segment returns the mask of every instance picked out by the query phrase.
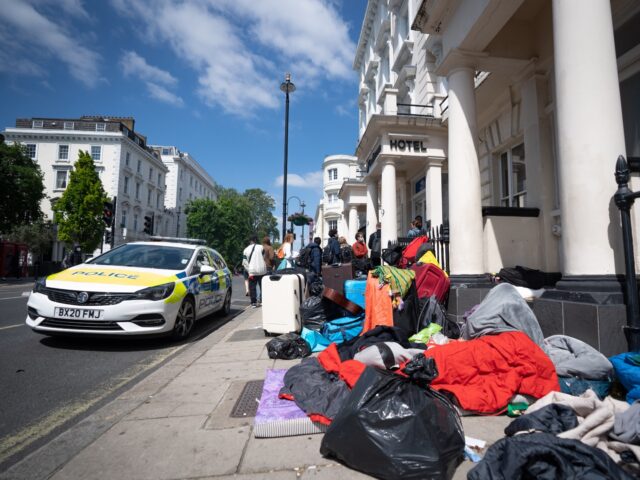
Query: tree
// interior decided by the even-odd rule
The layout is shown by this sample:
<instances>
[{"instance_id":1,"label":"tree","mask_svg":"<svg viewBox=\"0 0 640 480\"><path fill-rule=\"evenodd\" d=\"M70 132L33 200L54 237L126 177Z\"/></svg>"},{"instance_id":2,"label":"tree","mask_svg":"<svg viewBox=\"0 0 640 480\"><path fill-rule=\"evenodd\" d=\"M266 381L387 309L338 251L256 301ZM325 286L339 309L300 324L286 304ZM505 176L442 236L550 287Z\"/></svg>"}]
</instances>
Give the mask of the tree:
<instances>
[{"instance_id":1,"label":"tree","mask_svg":"<svg viewBox=\"0 0 640 480\"><path fill-rule=\"evenodd\" d=\"M78 159L70 176L69 184L62 196L53 206L55 222L58 226L58 240L72 244L79 244L84 252L89 252L98 247L101 242L105 227L102 217L104 204L108 199L103 188L102 183L96 171L92 157L86 152L80 151Z\"/></svg>"},{"instance_id":2,"label":"tree","mask_svg":"<svg viewBox=\"0 0 640 480\"><path fill-rule=\"evenodd\" d=\"M252 230L261 239L264 235L279 239L279 231L277 227L277 220L272 213L275 208L275 202L273 198L264 191L260 189L255 188L246 190L243 195L247 198L251 208L250 221Z\"/></svg>"},{"instance_id":3,"label":"tree","mask_svg":"<svg viewBox=\"0 0 640 480\"><path fill-rule=\"evenodd\" d=\"M51 249L51 244L55 239L52 222L38 219L34 223L16 226L7 236L8 240L13 242L26 244L34 258L40 258Z\"/></svg>"},{"instance_id":4,"label":"tree","mask_svg":"<svg viewBox=\"0 0 640 480\"><path fill-rule=\"evenodd\" d=\"M189 202L186 209L187 219L187 228L188 236L205 240L207 244L221 253L231 267L240 263L243 250L251 233L250 216L250 208L247 200L237 193L227 192L215 201L207 199L197 199Z\"/></svg>"},{"instance_id":5,"label":"tree","mask_svg":"<svg viewBox=\"0 0 640 480\"><path fill-rule=\"evenodd\" d=\"M45 190L42 171L36 162L27 155L24 147L18 144L8 145L0 141L0 232L8 233L15 227L28 224L42 218L42 213L40 209L40 202L45 196Z\"/></svg>"}]
</instances>

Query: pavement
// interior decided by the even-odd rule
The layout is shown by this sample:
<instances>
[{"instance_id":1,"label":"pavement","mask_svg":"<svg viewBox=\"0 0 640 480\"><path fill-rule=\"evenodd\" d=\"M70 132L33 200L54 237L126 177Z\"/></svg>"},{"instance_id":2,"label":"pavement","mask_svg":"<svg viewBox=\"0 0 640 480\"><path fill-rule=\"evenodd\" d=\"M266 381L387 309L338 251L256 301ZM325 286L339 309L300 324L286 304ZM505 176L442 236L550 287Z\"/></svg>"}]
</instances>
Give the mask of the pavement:
<instances>
[{"instance_id":1,"label":"pavement","mask_svg":"<svg viewBox=\"0 0 640 480\"><path fill-rule=\"evenodd\" d=\"M196 342L124 393L41 448L0 474L0 479L28 479L79 480L102 479L160 480L203 479L362 479L370 477L349 469L332 459L323 458L319 452L322 434L266 439L255 439L252 433L253 418L231 418L230 413L247 381L264 379L266 368L289 368L299 361L269 360L266 348L267 339L262 336L261 308L246 310L212 334ZM465 435L492 443L504 436L503 429L512 420L504 416L463 418ZM474 464L466 459L458 468L453 479L463 479Z\"/></svg>"}]
</instances>

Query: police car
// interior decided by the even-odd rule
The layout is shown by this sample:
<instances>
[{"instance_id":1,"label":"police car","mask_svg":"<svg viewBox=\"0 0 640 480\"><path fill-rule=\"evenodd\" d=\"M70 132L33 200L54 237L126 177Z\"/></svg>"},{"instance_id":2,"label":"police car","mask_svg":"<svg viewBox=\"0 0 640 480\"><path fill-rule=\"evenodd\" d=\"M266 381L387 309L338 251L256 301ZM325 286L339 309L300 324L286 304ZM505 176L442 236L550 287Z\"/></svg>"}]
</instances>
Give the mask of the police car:
<instances>
[{"instance_id":1,"label":"police car","mask_svg":"<svg viewBox=\"0 0 640 480\"><path fill-rule=\"evenodd\" d=\"M222 256L214 250L204 246L202 241L157 239L149 242L134 242L122 245L88 261L37 281L27 303L27 325L37 332L47 334L133 335L168 334L179 340L188 337L196 320L215 312L225 315L230 312L232 276Z\"/></svg>"}]
</instances>

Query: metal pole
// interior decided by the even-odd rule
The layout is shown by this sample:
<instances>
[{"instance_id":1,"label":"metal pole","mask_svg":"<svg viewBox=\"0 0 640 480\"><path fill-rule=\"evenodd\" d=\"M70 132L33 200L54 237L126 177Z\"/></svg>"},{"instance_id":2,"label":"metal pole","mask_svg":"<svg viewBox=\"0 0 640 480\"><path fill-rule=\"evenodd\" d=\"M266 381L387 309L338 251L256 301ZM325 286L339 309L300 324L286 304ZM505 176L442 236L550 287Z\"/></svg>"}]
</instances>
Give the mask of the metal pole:
<instances>
[{"instance_id":1,"label":"metal pole","mask_svg":"<svg viewBox=\"0 0 640 480\"><path fill-rule=\"evenodd\" d=\"M638 296L638 289L636 277L630 214L630 209L640 192L632 192L627 185L631 174L624 156L619 156L616 163L615 177L619 188L614 196L615 203L619 209L621 218L626 273L625 278L627 325L623 327L630 351L640 351L640 304Z\"/></svg>"},{"instance_id":2,"label":"metal pole","mask_svg":"<svg viewBox=\"0 0 640 480\"><path fill-rule=\"evenodd\" d=\"M289 92L287 88L285 94L286 95L285 118L284 157L284 167L283 190L283 204L282 237L283 242L286 235L287 202L287 187L288 153L288 134L289 112Z\"/></svg>"},{"instance_id":3,"label":"metal pole","mask_svg":"<svg viewBox=\"0 0 640 480\"><path fill-rule=\"evenodd\" d=\"M116 228L117 216L117 196L113 196L113 212L111 229L111 239L110 246L111 250L114 247L115 243Z\"/></svg>"}]
</instances>

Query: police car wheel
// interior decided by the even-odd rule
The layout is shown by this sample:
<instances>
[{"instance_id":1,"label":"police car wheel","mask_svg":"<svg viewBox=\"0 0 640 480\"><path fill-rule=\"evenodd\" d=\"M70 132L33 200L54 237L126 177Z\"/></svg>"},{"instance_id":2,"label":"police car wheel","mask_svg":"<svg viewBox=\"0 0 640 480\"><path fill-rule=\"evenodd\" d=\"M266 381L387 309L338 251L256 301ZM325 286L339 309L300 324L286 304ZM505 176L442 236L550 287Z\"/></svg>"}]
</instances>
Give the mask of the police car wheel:
<instances>
[{"instance_id":1,"label":"police car wheel","mask_svg":"<svg viewBox=\"0 0 640 480\"><path fill-rule=\"evenodd\" d=\"M225 316L229 314L231 310L231 292L232 291L228 290L225 297L223 304L223 306L220 310L219 312L220 316Z\"/></svg>"},{"instance_id":2,"label":"police car wheel","mask_svg":"<svg viewBox=\"0 0 640 480\"><path fill-rule=\"evenodd\" d=\"M173 330L173 339L180 340L187 338L190 334L193 328L195 321L195 308L193 300L190 298L186 298L181 305L176 318Z\"/></svg>"}]
</instances>

